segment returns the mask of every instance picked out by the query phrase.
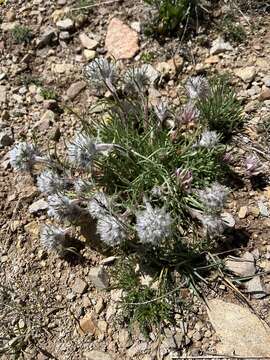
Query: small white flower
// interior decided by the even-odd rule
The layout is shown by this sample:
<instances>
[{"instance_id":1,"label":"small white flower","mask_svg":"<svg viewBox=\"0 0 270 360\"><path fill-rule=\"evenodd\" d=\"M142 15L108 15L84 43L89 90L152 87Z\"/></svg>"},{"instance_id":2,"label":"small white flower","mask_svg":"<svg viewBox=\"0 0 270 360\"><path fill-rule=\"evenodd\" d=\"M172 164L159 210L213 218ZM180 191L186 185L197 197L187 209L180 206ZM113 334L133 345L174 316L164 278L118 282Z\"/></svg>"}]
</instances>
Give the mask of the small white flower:
<instances>
[{"instance_id":1,"label":"small white flower","mask_svg":"<svg viewBox=\"0 0 270 360\"><path fill-rule=\"evenodd\" d=\"M103 216L98 218L97 227L97 232L99 233L101 241L105 243L110 246L115 246L121 243L126 237L126 232L125 232L122 224L114 216L108 215L107 216Z\"/></svg>"},{"instance_id":2,"label":"small white flower","mask_svg":"<svg viewBox=\"0 0 270 360\"><path fill-rule=\"evenodd\" d=\"M92 163L93 158L97 151L95 142L85 134L77 134L74 139L68 146L68 154L70 162L76 166L84 168L90 166Z\"/></svg>"},{"instance_id":3,"label":"small white flower","mask_svg":"<svg viewBox=\"0 0 270 360\"><path fill-rule=\"evenodd\" d=\"M222 234L227 226L225 222L221 217L213 215L204 215L201 217L201 221L208 235L211 237L217 236Z\"/></svg>"},{"instance_id":4,"label":"small white flower","mask_svg":"<svg viewBox=\"0 0 270 360\"><path fill-rule=\"evenodd\" d=\"M166 212L165 208L153 208L150 203L146 203L146 209L142 211L138 211L136 214L136 228L139 238L142 243L149 243L156 246L163 240L167 238L171 235L172 231L172 220L170 214Z\"/></svg>"},{"instance_id":5,"label":"small white flower","mask_svg":"<svg viewBox=\"0 0 270 360\"><path fill-rule=\"evenodd\" d=\"M66 235L66 231L60 228L53 225L44 225L41 231L40 238L42 245L49 251L55 251L60 254L64 252L63 251L65 247Z\"/></svg>"},{"instance_id":6,"label":"small white flower","mask_svg":"<svg viewBox=\"0 0 270 360\"><path fill-rule=\"evenodd\" d=\"M204 99L208 97L210 93L210 87L208 81L202 76L196 76L194 77L190 77L187 82L186 84L186 88L189 98L193 100L198 98L200 99Z\"/></svg>"},{"instance_id":7,"label":"small white flower","mask_svg":"<svg viewBox=\"0 0 270 360\"><path fill-rule=\"evenodd\" d=\"M85 72L86 76L89 80L91 82L99 89L104 89L108 88L111 92L115 92L116 91L115 86L116 80L117 82L117 77L116 68L113 63L108 61L108 60L103 58L99 58L94 60L88 64L85 68Z\"/></svg>"},{"instance_id":8,"label":"small white flower","mask_svg":"<svg viewBox=\"0 0 270 360\"><path fill-rule=\"evenodd\" d=\"M125 90L129 93L135 92L140 93L138 94L143 93L146 89L150 81L148 76L147 75L145 70L141 68L134 68L127 70L127 71L124 77L125 86Z\"/></svg>"},{"instance_id":9,"label":"small white flower","mask_svg":"<svg viewBox=\"0 0 270 360\"><path fill-rule=\"evenodd\" d=\"M206 210L210 210L210 212L217 211L221 210L224 206L227 199L228 193L229 195L229 190L224 186L216 182L211 185L211 186L206 188L202 190L198 190L198 195L199 193L200 200L206 209Z\"/></svg>"},{"instance_id":10,"label":"small white flower","mask_svg":"<svg viewBox=\"0 0 270 360\"><path fill-rule=\"evenodd\" d=\"M106 196L104 192L97 192L90 201L88 205L88 209L90 214L93 218L98 219L104 216L109 214L111 209L110 210L111 206L109 198Z\"/></svg>"},{"instance_id":11,"label":"small white flower","mask_svg":"<svg viewBox=\"0 0 270 360\"><path fill-rule=\"evenodd\" d=\"M9 153L10 161L11 165L15 170L22 171L30 171L35 162L36 158L37 152L33 145L25 143L26 142L19 142Z\"/></svg>"},{"instance_id":12,"label":"small white flower","mask_svg":"<svg viewBox=\"0 0 270 360\"><path fill-rule=\"evenodd\" d=\"M58 174L51 170L46 170L40 174L37 179L37 185L39 190L43 193L50 194L55 193L64 189L66 185L66 181L58 175Z\"/></svg>"},{"instance_id":13,"label":"small white flower","mask_svg":"<svg viewBox=\"0 0 270 360\"><path fill-rule=\"evenodd\" d=\"M216 131L207 131L207 130L202 133L200 141L198 142L198 146L210 148L215 147L219 142L219 136Z\"/></svg>"},{"instance_id":14,"label":"small white flower","mask_svg":"<svg viewBox=\"0 0 270 360\"><path fill-rule=\"evenodd\" d=\"M82 214L83 209L81 208L66 196L60 193L56 194L55 194L48 196L48 205L49 203L48 215L55 218L59 220L65 220L65 219L71 222L79 218Z\"/></svg>"}]
</instances>

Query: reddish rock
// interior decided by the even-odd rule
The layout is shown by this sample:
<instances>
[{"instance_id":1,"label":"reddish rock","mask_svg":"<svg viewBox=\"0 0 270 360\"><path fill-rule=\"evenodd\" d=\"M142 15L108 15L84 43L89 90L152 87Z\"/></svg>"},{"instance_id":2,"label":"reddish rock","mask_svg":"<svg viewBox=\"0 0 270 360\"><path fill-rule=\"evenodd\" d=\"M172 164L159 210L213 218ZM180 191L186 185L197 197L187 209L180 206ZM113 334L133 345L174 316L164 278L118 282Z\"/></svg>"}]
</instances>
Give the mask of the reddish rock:
<instances>
[{"instance_id":1,"label":"reddish rock","mask_svg":"<svg viewBox=\"0 0 270 360\"><path fill-rule=\"evenodd\" d=\"M130 28L120 20L114 17L109 24L105 41L105 45L110 55L114 57L116 60L121 59L129 59L135 56L135 55L139 50L138 39L138 35L135 31Z\"/></svg>"}]
</instances>

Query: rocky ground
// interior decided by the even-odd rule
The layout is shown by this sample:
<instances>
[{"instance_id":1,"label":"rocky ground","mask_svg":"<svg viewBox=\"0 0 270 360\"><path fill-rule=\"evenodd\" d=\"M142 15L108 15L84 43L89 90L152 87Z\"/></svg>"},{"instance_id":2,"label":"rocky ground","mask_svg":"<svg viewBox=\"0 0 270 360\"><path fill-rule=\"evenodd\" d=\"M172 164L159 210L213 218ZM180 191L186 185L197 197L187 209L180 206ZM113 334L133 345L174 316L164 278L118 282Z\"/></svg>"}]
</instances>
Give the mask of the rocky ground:
<instances>
[{"instance_id":1,"label":"rocky ground","mask_svg":"<svg viewBox=\"0 0 270 360\"><path fill-rule=\"evenodd\" d=\"M269 302L270 284L270 253L269 230L270 226L269 139L267 124L270 120L270 17L266 14L256 14L256 20L248 15L240 14L239 21L246 28L247 40L239 44L223 42L216 30L206 32L203 27L198 37L185 43L175 39L168 39L163 43L143 35L143 27L148 15L144 2L109 1L89 9L75 10L78 5L76 1L63 0L42 2L38 0L25 1L11 0L0 4L0 102L1 106L0 141L1 166L0 171L1 244L0 283L3 288L2 300L8 301L8 310L2 311L0 333L12 335L11 348L19 348L23 340L27 345L23 353L25 359L93 359L97 360L126 359L170 359L173 351L181 355L233 354L247 356L259 355L263 357L270 356L269 348L270 334L266 324L270 324ZM46 253L39 243L39 227L46 219L46 203L39 193L31 175L16 174L10 167L8 153L15 141L33 138L42 149L53 147L54 142L64 143L80 126L76 113L83 115L97 100L97 95L88 85L83 73L84 64L96 57L109 55L119 60L122 68L139 63L150 63L151 76L162 84L158 91L153 85L150 94L153 100L166 95L176 107L181 103L182 85L188 76L198 74L229 73L244 107L246 121L243 131L234 138L230 146L234 159L233 166L240 179L230 199L227 210L235 219L235 231L226 250L237 249L227 263L229 270L239 277L254 276L244 284L234 287L229 277L214 278L208 292L209 309L195 298L190 310L185 310L184 317L176 313L176 325L158 329L145 338L135 326L131 331L121 320L119 309L121 291L108 289L107 271L113 264L115 258L106 258L89 248L82 249L83 258L68 262ZM257 187L246 177L243 163L246 155L257 154L264 168L265 180ZM32 40L28 43L18 44L11 34L16 23L31 28ZM3 355L3 359L12 359L11 355ZM183 292L179 296L190 297Z\"/></svg>"}]
</instances>

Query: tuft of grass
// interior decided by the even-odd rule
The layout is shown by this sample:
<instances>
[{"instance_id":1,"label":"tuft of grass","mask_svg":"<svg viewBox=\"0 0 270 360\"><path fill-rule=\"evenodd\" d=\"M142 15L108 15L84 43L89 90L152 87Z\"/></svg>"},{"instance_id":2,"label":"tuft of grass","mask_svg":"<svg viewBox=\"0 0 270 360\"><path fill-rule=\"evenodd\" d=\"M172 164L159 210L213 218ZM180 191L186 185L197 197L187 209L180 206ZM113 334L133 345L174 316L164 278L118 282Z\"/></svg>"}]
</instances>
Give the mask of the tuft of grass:
<instances>
[{"instance_id":1,"label":"tuft of grass","mask_svg":"<svg viewBox=\"0 0 270 360\"><path fill-rule=\"evenodd\" d=\"M216 76L211 79L210 84L211 91L208 97L197 102L197 106L200 112L201 119L206 124L208 124L209 129L212 130L218 131L223 137L225 139L232 135L233 131L234 131L241 126L243 122L242 107L233 90L229 84L228 78L225 74L224 76Z\"/></svg>"},{"instance_id":2,"label":"tuft of grass","mask_svg":"<svg viewBox=\"0 0 270 360\"><path fill-rule=\"evenodd\" d=\"M247 36L246 32L243 26L237 22L235 17L231 15L228 15L223 18L219 27L226 41L232 41L236 43L242 43L246 40Z\"/></svg>"},{"instance_id":3,"label":"tuft of grass","mask_svg":"<svg viewBox=\"0 0 270 360\"><path fill-rule=\"evenodd\" d=\"M142 62L143 61L145 63L150 63L154 60L155 56L155 54L154 53L150 51L151 52L144 52L142 53L140 58Z\"/></svg>"},{"instance_id":4,"label":"tuft of grass","mask_svg":"<svg viewBox=\"0 0 270 360\"><path fill-rule=\"evenodd\" d=\"M41 95L44 99L45 100L56 100L58 99L58 95L54 89L48 88L42 88L40 93Z\"/></svg>"},{"instance_id":5,"label":"tuft of grass","mask_svg":"<svg viewBox=\"0 0 270 360\"><path fill-rule=\"evenodd\" d=\"M30 43L31 40L33 36L32 35L31 29L30 29L27 27L20 25L16 25L11 31L12 38L13 38L16 43L21 44L26 43Z\"/></svg>"}]
</instances>

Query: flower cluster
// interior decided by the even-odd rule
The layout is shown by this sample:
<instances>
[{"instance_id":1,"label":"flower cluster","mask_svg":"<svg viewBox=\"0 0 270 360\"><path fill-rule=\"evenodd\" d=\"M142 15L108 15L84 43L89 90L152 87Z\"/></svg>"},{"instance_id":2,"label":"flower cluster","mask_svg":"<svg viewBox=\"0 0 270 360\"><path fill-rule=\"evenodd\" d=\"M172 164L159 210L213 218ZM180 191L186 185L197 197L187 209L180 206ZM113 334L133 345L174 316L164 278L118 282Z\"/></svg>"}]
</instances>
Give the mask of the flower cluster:
<instances>
[{"instance_id":1,"label":"flower cluster","mask_svg":"<svg viewBox=\"0 0 270 360\"><path fill-rule=\"evenodd\" d=\"M63 220L67 220L71 222L73 222L77 219L84 213L83 209L72 200L68 198L68 197L61 193L59 193L48 196L48 205L49 203L48 215L60 221Z\"/></svg>"},{"instance_id":2,"label":"flower cluster","mask_svg":"<svg viewBox=\"0 0 270 360\"><path fill-rule=\"evenodd\" d=\"M30 171L32 168L36 160L36 156L38 155L36 148L32 145L24 142L20 142L9 152L10 162L11 166L16 170L21 171Z\"/></svg>"},{"instance_id":3,"label":"flower cluster","mask_svg":"<svg viewBox=\"0 0 270 360\"><path fill-rule=\"evenodd\" d=\"M118 78L115 65L111 62L110 63L107 59L101 58L94 60L88 64L85 68L85 74L86 76L92 84L96 86L97 89L103 89L107 90L108 89L112 92L114 93L116 91L115 86L116 81L117 83L117 78Z\"/></svg>"},{"instance_id":4,"label":"flower cluster","mask_svg":"<svg viewBox=\"0 0 270 360\"><path fill-rule=\"evenodd\" d=\"M153 208L149 202L146 202L146 206L145 209L136 213L136 230L139 238L142 243L151 244L154 246L158 246L161 242L163 240L167 239L172 233L172 219L170 214L166 212L165 208Z\"/></svg>"},{"instance_id":5,"label":"flower cluster","mask_svg":"<svg viewBox=\"0 0 270 360\"><path fill-rule=\"evenodd\" d=\"M208 97L210 93L210 87L208 82L204 77L200 76L197 76L189 78L186 84L186 88L189 98L193 100L200 99L200 100L204 99Z\"/></svg>"},{"instance_id":6,"label":"flower cluster","mask_svg":"<svg viewBox=\"0 0 270 360\"><path fill-rule=\"evenodd\" d=\"M211 148L216 146L219 142L219 136L216 131L207 131L207 130L202 133L201 138L198 143L197 146L208 148Z\"/></svg>"},{"instance_id":7,"label":"flower cluster","mask_svg":"<svg viewBox=\"0 0 270 360\"><path fill-rule=\"evenodd\" d=\"M97 192L93 197L88 204L88 210L92 217L96 219L98 219L106 215L110 214L111 210L111 202L104 192Z\"/></svg>"},{"instance_id":8,"label":"flower cluster","mask_svg":"<svg viewBox=\"0 0 270 360\"><path fill-rule=\"evenodd\" d=\"M100 236L101 241L102 241L109 246L116 246L123 242L127 237L127 235L123 225L120 221L119 219L114 216L110 215L104 215L99 218L97 224L97 231Z\"/></svg>"},{"instance_id":9,"label":"flower cluster","mask_svg":"<svg viewBox=\"0 0 270 360\"><path fill-rule=\"evenodd\" d=\"M65 189L67 183L65 179L61 178L58 174L51 170L46 170L40 174L37 179L37 186L41 193L50 194L52 194Z\"/></svg>"},{"instance_id":10,"label":"flower cluster","mask_svg":"<svg viewBox=\"0 0 270 360\"><path fill-rule=\"evenodd\" d=\"M55 251L61 255L63 254L65 247L67 232L61 228L55 226L51 224L49 225L45 224L47 225L44 225L41 231L40 238L42 244L46 250L51 251Z\"/></svg>"},{"instance_id":11,"label":"flower cluster","mask_svg":"<svg viewBox=\"0 0 270 360\"><path fill-rule=\"evenodd\" d=\"M130 68L126 73L124 77L125 89L126 93L131 93L135 92L139 94L144 93L148 86L150 81L148 75L147 77L146 70L143 68Z\"/></svg>"},{"instance_id":12,"label":"flower cluster","mask_svg":"<svg viewBox=\"0 0 270 360\"><path fill-rule=\"evenodd\" d=\"M257 176L262 173L262 165L260 161L257 156L253 155L251 155L246 158L245 163L246 170L249 177Z\"/></svg>"}]
</instances>

